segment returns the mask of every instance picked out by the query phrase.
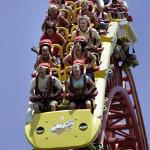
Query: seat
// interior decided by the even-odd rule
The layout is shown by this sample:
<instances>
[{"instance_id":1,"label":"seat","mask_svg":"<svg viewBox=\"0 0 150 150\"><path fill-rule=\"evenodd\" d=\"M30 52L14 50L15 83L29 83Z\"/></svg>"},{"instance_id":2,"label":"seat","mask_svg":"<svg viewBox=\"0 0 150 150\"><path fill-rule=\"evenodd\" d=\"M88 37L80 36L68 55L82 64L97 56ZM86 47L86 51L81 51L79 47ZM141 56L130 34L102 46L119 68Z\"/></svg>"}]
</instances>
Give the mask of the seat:
<instances>
[{"instance_id":1,"label":"seat","mask_svg":"<svg viewBox=\"0 0 150 150\"><path fill-rule=\"evenodd\" d=\"M75 26L72 26L71 31L71 35L73 31L75 31L78 27L78 25L73 25Z\"/></svg>"},{"instance_id":2,"label":"seat","mask_svg":"<svg viewBox=\"0 0 150 150\"><path fill-rule=\"evenodd\" d=\"M74 9L74 2L72 1L66 1L66 5L72 7L70 8Z\"/></svg>"},{"instance_id":3,"label":"seat","mask_svg":"<svg viewBox=\"0 0 150 150\"><path fill-rule=\"evenodd\" d=\"M109 18L110 22L114 20L112 17L111 13L107 13Z\"/></svg>"},{"instance_id":4,"label":"seat","mask_svg":"<svg viewBox=\"0 0 150 150\"><path fill-rule=\"evenodd\" d=\"M75 9L80 7L80 3L82 3L80 1L76 1L74 4L74 11Z\"/></svg>"},{"instance_id":5,"label":"seat","mask_svg":"<svg viewBox=\"0 0 150 150\"><path fill-rule=\"evenodd\" d=\"M64 56L64 55L63 51L62 46L61 46L58 44L51 44L52 48L52 49L57 48L58 50L58 52L56 58L56 62L58 66L59 70L60 68L60 71L63 65L62 60Z\"/></svg>"},{"instance_id":6,"label":"seat","mask_svg":"<svg viewBox=\"0 0 150 150\"><path fill-rule=\"evenodd\" d=\"M63 51L62 46L61 46L58 44L51 44L52 48L52 49L57 48L58 50L58 54L62 59L63 57Z\"/></svg>"},{"instance_id":7,"label":"seat","mask_svg":"<svg viewBox=\"0 0 150 150\"><path fill-rule=\"evenodd\" d=\"M67 18L67 20L70 24L71 20L71 12L69 10L65 9L60 9L60 13L66 20Z\"/></svg>"},{"instance_id":8,"label":"seat","mask_svg":"<svg viewBox=\"0 0 150 150\"><path fill-rule=\"evenodd\" d=\"M64 78L66 82L70 74L72 66L67 66L66 68L65 66L64 73Z\"/></svg>"},{"instance_id":9,"label":"seat","mask_svg":"<svg viewBox=\"0 0 150 150\"><path fill-rule=\"evenodd\" d=\"M76 24L77 24L77 17L79 14L80 9L81 11L81 7L77 7L79 8L74 9L74 18L73 23Z\"/></svg>"},{"instance_id":10,"label":"seat","mask_svg":"<svg viewBox=\"0 0 150 150\"><path fill-rule=\"evenodd\" d=\"M73 42L69 42L66 46L66 54L69 54L72 48L73 44Z\"/></svg>"},{"instance_id":11,"label":"seat","mask_svg":"<svg viewBox=\"0 0 150 150\"><path fill-rule=\"evenodd\" d=\"M68 29L67 29L64 27L58 27L58 31L66 40L67 42L68 40L69 33Z\"/></svg>"},{"instance_id":12,"label":"seat","mask_svg":"<svg viewBox=\"0 0 150 150\"><path fill-rule=\"evenodd\" d=\"M50 74L51 74L55 76L60 80L61 80L61 72L59 68L50 68Z\"/></svg>"}]
</instances>

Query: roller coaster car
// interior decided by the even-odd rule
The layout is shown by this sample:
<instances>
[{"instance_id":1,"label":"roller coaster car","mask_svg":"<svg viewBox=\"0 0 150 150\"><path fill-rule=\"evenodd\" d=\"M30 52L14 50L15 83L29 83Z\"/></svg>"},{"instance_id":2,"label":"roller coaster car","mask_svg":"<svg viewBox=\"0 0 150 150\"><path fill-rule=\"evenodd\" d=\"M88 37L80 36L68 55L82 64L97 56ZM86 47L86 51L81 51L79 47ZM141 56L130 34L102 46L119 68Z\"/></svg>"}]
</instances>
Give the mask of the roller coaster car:
<instances>
[{"instance_id":1,"label":"roller coaster car","mask_svg":"<svg viewBox=\"0 0 150 150\"><path fill-rule=\"evenodd\" d=\"M56 150L72 148L80 148L85 147L91 144L96 138L99 132L100 126L100 121L97 117L92 114L90 109L78 109L74 110L64 110L60 111L46 112L35 114L34 113L33 118L31 122L26 124L25 127L25 134L28 140L34 148L36 150Z\"/></svg>"},{"instance_id":2,"label":"roller coaster car","mask_svg":"<svg viewBox=\"0 0 150 150\"><path fill-rule=\"evenodd\" d=\"M85 147L89 145L94 141L97 136L99 132L100 120L93 115L92 116L91 110L87 109L78 109L76 110L67 110L51 112L40 113L38 114L34 114L33 119L34 120L30 123L25 125L25 133L28 140L34 148L36 150L56 150L72 148L78 148Z\"/></svg>"}]
</instances>

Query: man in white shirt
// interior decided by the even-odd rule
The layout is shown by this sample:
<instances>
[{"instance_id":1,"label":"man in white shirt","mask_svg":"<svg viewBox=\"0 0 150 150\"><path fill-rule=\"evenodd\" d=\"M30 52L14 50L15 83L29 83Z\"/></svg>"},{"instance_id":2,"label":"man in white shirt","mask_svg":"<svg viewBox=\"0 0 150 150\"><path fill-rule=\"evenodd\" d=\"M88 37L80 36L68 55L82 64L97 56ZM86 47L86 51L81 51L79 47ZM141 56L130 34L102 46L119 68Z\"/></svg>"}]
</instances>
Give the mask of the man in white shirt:
<instances>
[{"instance_id":1,"label":"man in white shirt","mask_svg":"<svg viewBox=\"0 0 150 150\"><path fill-rule=\"evenodd\" d=\"M46 67L42 66L41 66L37 68L37 71L38 75L34 78L31 80L30 87L30 100L33 106L35 113L38 113L44 110L45 107L50 107L51 111L56 111L56 108L58 104L57 99L56 101L58 94L59 96L62 91L62 87L63 89L61 82L56 77L52 76L46 75ZM55 100L52 100L53 99Z\"/></svg>"}]
</instances>

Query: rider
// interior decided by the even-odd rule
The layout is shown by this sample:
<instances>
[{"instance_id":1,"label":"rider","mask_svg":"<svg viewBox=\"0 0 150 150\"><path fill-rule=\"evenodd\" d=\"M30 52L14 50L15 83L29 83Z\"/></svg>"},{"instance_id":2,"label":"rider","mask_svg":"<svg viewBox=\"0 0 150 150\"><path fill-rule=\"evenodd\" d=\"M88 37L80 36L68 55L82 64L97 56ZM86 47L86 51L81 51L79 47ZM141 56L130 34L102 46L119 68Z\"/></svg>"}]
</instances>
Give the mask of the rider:
<instances>
[{"instance_id":1,"label":"rider","mask_svg":"<svg viewBox=\"0 0 150 150\"><path fill-rule=\"evenodd\" d=\"M128 16L128 12L127 14L128 10L128 6L127 3L123 0L113 0L105 6L106 9L104 10L110 9L111 10L112 9L113 10L112 15L113 18L117 18L121 19L125 17L128 19L130 19L128 18L132 16Z\"/></svg>"},{"instance_id":2,"label":"rider","mask_svg":"<svg viewBox=\"0 0 150 150\"><path fill-rule=\"evenodd\" d=\"M63 63L66 65L73 65L73 62L76 60L82 60L84 63L85 64L89 65L87 66L91 68L92 68L92 67L96 61L96 57L90 52L86 50L87 46L87 42L85 37L83 36L77 36L74 41L74 44L72 49L70 53L63 59Z\"/></svg>"},{"instance_id":3,"label":"rider","mask_svg":"<svg viewBox=\"0 0 150 150\"><path fill-rule=\"evenodd\" d=\"M50 4L56 5L59 9L65 9L69 11L71 16L71 21L73 21L74 13L74 12L71 6L68 6L66 0L50 0ZM62 13L61 16L62 14L65 18L66 16L66 15Z\"/></svg>"},{"instance_id":4,"label":"rider","mask_svg":"<svg viewBox=\"0 0 150 150\"><path fill-rule=\"evenodd\" d=\"M59 97L62 92L62 85L60 81L55 77L50 75L46 75L46 67L42 66L39 66L37 69L37 76L32 79L30 85L30 101L32 102L33 110L37 113L45 111L46 108L50 109L52 111L56 111L56 108L58 104L58 99L61 97Z\"/></svg>"},{"instance_id":5,"label":"rider","mask_svg":"<svg viewBox=\"0 0 150 150\"><path fill-rule=\"evenodd\" d=\"M130 52L130 50L129 43L127 41L119 40L118 40L115 48L113 56L119 61L120 61L124 62L122 64L122 68L126 70L130 68L131 66L135 67L139 65L139 63L136 57L134 50L133 49L133 53Z\"/></svg>"},{"instance_id":6,"label":"rider","mask_svg":"<svg viewBox=\"0 0 150 150\"><path fill-rule=\"evenodd\" d=\"M81 9L79 13L80 16L86 15L90 18L90 22L93 23L94 22L93 18L94 20L93 16L94 16L93 12L94 14L93 9L93 2L91 1L86 0L82 0L80 6L81 4Z\"/></svg>"},{"instance_id":7,"label":"rider","mask_svg":"<svg viewBox=\"0 0 150 150\"><path fill-rule=\"evenodd\" d=\"M45 65L49 68L54 67L56 67L56 64L54 62L54 58L50 56L52 55L50 55L51 49L51 41L47 39L45 40L40 41L39 45L40 45L38 54L35 65L34 64L35 71L37 67L41 64Z\"/></svg>"},{"instance_id":8,"label":"rider","mask_svg":"<svg viewBox=\"0 0 150 150\"><path fill-rule=\"evenodd\" d=\"M65 38L59 33L57 31L56 23L54 22L49 22L47 21L45 25L45 32L40 39L40 40L47 39L51 40L52 44L60 44L58 45L62 46L63 50L65 50L66 42ZM52 54L52 55L57 57L58 51L58 49L56 48L54 48Z\"/></svg>"},{"instance_id":9,"label":"rider","mask_svg":"<svg viewBox=\"0 0 150 150\"><path fill-rule=\"evenodd\" d=\"M48 17L47 15L43 23L41 29L42 27L42 31L44 31L45 25L45 24L47 21L54 22L56 23L57 27L64 27L69 28L70 26L69 22L62 16L59 14L59 10L57 6L52 4L51 4L48 9Z\"/></svg>"},{"instance_id":10,"label":"rider","mask_svg":"<svg viewBox=\"0 0 150 150\"><path fill-rule=\"evenodd\" d=\"M73 65L74 61L79 60L80 60L86 65L87 69L87 75L94 81L93 65L96 64L96 56L86 49L89 47L87 45L86 38L82 36L78 36L77 38L76 36L74 43L73 48L69 54L63 59L63 63L66 65Z\"/></svg>"},{"instance_id":11,"label":"rider","mask_svg":"<svg viewBox=\"0 0 150 150\"><path fill-rule=\"evenodd\" d=\"M110 21L108 14L103 10L105 9L101 10L101 11L96 8L95 9L95 13L93 13L97 15L94 16L94 28L98 30L99 31L100 30L104 30L102 31L107 30L108 26L108 24ZM101 33L100 34L101 36Z\"/></svg>"},{"instance_id":12,"label":"rider","mask_svg":"<svg viewBox=\"0 0 150 150\"><path fill-rule=\"evenodd\" d=\"M107 26L106 22L107 23L109 23L109 18L106 12L105 12L101 10L101 11L97 9L98 8L93 9L93 2L91 1L86 0L82 0L81 3L81 9L80 14L81 16L86 15L90 18L90 22L94 25L94 28L98 30L100 29L104 30L104 26Z\"/></svg>"},{"instance_id":13,"label":"rider","mask_svg":"<svg viewBox=\"0 0 150 150\"><path fill-rule=\"evenodd\" d=\"M78 28L74 31L72 32L71 37L72 41L74 41L75 37L78 36L82 36L86 37L88 41L88 45L90 48L90 49L94 51L96 49L100 47L101 47L100 36L98 32L94 28L90 27L90 21L89 17L88 17L85 15L81 16L79 16L78 19L78 24L79 28Z\"/></svg>"},{"instance_id":14,"label":"rider","mask_svg":"<svg viewBox=\"0 0 150 150\"><path fill-rule=\"evenodd\" d=\"M74 63L72 67L72 72L68 80L67 81L66 86L66 90L68 93L68 98L70 102L69 104L69 108L72 109L78 108L80 106L86 106L87 109L91 109L92 107L92 97L93 99L96 95L97 94L96 87L95 83L87 76L84 72L83 64Z\"/></svg>"}]
</instances>

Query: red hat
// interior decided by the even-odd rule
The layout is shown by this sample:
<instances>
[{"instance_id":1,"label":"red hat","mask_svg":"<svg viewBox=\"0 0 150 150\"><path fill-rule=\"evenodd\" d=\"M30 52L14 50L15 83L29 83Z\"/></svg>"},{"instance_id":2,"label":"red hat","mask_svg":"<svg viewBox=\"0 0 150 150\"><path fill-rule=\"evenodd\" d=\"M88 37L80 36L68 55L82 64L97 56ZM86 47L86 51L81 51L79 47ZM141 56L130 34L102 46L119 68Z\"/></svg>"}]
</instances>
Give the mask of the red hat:
<instances>
[{"instance_id":1,"label":"red hat","mask_svg":"<svg viewBox=\"0 0 150 150\"><path fill-rule=\"evenodd\" d=\"M40 48L43 46L47 45L48 46L51 48L51 44L52 44L51 40L47 39L44 39L40 41L39 44Z\"/></svg>"},{"instance_id":2,"label":"red hat","mask_svg":"<svg viewBox=\"0 0 150 150\"><path fill-rule=\"evenodd\" d=\"M84 64L83 60L79 59L77 59L73 61L73 64L78 64L83 66Z\"/></svg>"},{"instance_id":3,"label":"red hat","mask_svg":"<svg viewBox=\"0 0 150 150\"><path fill-rule=\"evenodd\" d=\"M39 44L39 54L41 54L41 47L44 46L48 46L50 51L51 47L51 43L52 44L51 40L47 39L44 39L40 41Z\"/></svg>"},{"instance_id":4,"label":"red hat","mask_svg":"<svg viewBox=\"0 0 150 150\"><path fill-rule=\"evenodd\" d=\"M76 42L77 41L86 42L86 38L83 36L76 36L74 41Z\"/></svg>"}]
</instances>

